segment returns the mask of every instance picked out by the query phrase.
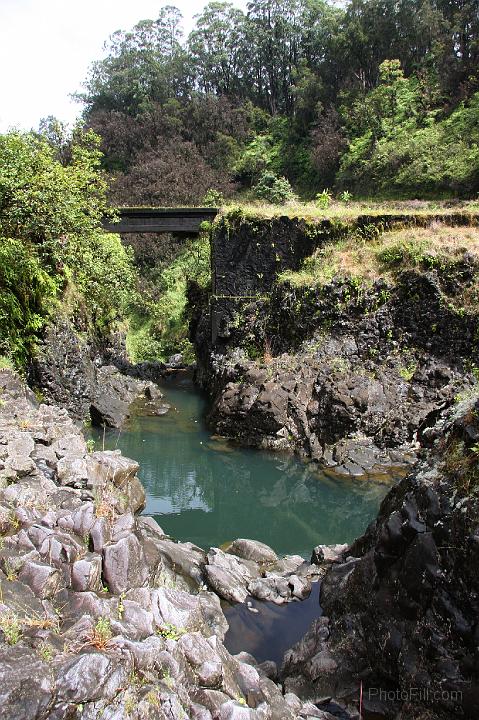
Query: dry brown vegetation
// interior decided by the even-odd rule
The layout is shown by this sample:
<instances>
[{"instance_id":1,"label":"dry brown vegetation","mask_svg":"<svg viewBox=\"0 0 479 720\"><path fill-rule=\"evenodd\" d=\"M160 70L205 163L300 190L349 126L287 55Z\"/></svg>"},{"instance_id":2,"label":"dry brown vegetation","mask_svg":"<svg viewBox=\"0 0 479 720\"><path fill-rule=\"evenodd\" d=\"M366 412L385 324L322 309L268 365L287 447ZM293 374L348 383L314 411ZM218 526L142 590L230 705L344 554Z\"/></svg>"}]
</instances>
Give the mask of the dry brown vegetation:
<instances>
[{"instance_id":1,"label":"dry brown vegetation","mask_svg":"<svg viewBox=\"0 0 479 720\"><path fill-rule=\"evenodd\" d=\"M300 271L296 272L287 271L281 275L281 279L297 286L313 284L323 284L330 281L333 277L348 277L367 282L371 282L381 277L392 280L399 271L419 267L431 269L444 267L458 260L467 252L479 257L479 227L451 227L438 223L432 223L428 228L407 228L388 232L378 233L371 238L356 232L341 241L318 248L313 255L305 260Z\"/></svg>"}]
</instances>

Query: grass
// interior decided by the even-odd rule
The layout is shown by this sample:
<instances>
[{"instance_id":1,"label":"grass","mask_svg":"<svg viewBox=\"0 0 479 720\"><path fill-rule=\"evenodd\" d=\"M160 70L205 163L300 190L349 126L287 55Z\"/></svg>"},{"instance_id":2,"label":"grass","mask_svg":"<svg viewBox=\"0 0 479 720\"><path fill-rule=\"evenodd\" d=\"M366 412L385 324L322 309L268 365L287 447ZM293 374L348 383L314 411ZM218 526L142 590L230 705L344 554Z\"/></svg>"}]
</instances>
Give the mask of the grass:
<instances>
[{"instance_id":1,"label":"grass","mask_svg":"<svg viewBox=\"0 0 479 720\"><path fill-rule=\"evenodd\" d=\"M96 649L103 650L107 647L113 635L110 620L105 617L99 617L96 623L91 634L88 639L90 644L96 648Z\"/></svg>"},{"instance_id":2,"label":"grass","mask_svg":"<svg viewBox=\"0 0 479 720\"><path fill-rule=\"evenodd\" d=\"M399 271L420 267L431 269L435 267L446 267L459 258L467 251L479 257L479 227L451 227L438 223L433 223L428 228L408 228L373 234L368 238L366 233L353 233L348 237L335 243L330 243L316 250L313 255L306 259L298 272L286 271L280 275L280 281L287 281L295 286L316 285L323 285L331 281L333 277L341 276L371 283L380 277L391 281Z\"/></svg>"},{"instance_id":3,"label":"grass","mask_svg":"<svg viewBox=\"0 0 479 720\"><path fill-rule=\"evenodd\" d=\"M21 638L22 634L22 628L20 618L14 612L10 611L0 615L0 629L3 633L5 637L5 641L12 646L17 644Z\"/></svg>"},{"instance_id":4,"label":"grass","mask_svg":"<svg viewBox=\"0 0 479 720\"><path fill-rule=\"evenodd\" d=\"M14 370L14 364L10 357L6 355L0 355L0 371L3 370Z\"/></svg>"},{"instance_id":5,"label":"grass","mask_svg":"<svg viewBox=\"0 0 479 720\"><path fill-rule=\"evenodd\" d=\"M245 216L269 218L281 216L296 217L314 220L329 218L334 219L353 219L361 215L402 214L411 215L426 215L432 213L450 214L457 213L479 213L479 201L475 200L468 201L448 200L377 200L371 199L343 202L333 199L330 204L326 207L313 201L307 202L291 201L283 205L274 205L262 202L226 203L221 209L220 216L235 210L241 210Z\"/></svg>"},{"instance_id":6,"label":"grass","mask_svg":"<svg viewBox=\"0 0 479 720\"><path fill-rule=\"evenodd\" d=\"M471 448L467 448L463 440L454 437L446 449L444 455L443 467L446 472L453 480L457 489L462 493L469 494L477 492L479 485L479 447L476 445Z\"/></svg>"}]
</instances>

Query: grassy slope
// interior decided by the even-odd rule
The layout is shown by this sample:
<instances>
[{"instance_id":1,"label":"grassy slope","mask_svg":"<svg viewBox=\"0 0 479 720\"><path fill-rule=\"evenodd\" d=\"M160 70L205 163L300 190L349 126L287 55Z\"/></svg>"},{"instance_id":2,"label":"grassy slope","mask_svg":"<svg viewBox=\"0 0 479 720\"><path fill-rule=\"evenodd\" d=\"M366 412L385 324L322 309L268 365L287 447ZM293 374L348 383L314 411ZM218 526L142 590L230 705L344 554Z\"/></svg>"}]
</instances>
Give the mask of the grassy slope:
<instances>
[{"instance_id":1,"label":"grassy slope","mask_svg":"<svg viewBox=\"0 0 479 720\"><path fill-rule=\"evenodd\" d=\"M462 259L466 251L479 258L479 227L452 227L439 223L433 223L428 228L412 227L380 233L370 238L354 233L345 239L320 248L310 257L305 260L300 272L285 271L279 278L296 286L311 285L321 285L331 281L334 276L350 277L365 282L372 282L380 277L392 280L399 271L420 267L424 269L444 268Z\"/></svg>"}]
</instances>

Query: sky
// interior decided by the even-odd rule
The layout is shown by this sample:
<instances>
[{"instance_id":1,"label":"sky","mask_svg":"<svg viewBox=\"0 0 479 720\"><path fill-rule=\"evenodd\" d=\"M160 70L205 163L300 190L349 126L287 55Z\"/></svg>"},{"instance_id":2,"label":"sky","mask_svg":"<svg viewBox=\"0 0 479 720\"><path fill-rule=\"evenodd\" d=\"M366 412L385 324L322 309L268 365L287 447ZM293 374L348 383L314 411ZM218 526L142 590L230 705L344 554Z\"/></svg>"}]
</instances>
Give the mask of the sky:
<instances>
[{"instance_id":1,"label":"sky","mask_svg":"<svg viewBox=\"0 0 479 720\"><path fill-rule=\"evenodd\" d=\"M63 122L72 123L81 111L81 105L69 98L70 94L81 90L81 85L87 74L90 62L103 57L103 44L116 29L129 29L141 19L156 18L160 7L172 3L181 10L184 18L184 28L187 33L192 29L194 15L200 12L207 1L182 0L103 0L0 0L0 133L14 127L25 130L37 129L41 118L53 115Z\"/></svg>"}]
</instances>

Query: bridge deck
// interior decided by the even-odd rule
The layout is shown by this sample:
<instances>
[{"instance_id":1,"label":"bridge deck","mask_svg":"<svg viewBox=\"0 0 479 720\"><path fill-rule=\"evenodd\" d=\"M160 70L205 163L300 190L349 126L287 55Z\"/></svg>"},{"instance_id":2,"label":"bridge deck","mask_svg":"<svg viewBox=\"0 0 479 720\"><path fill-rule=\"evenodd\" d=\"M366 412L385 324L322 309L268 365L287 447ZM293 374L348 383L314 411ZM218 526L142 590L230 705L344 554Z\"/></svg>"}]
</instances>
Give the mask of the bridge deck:
<instances>
[{"instance_id":1,"label":"bridge deck","mask_svg":"<svg viewBox=\"0 0 479 720\"><path fill-rule=\"evenodd\" d=\"M118 208L119 222L113 223L104 220L103 227L109 232L122 233L161 233L165 232L191 234L198 234L202 222L207 221L212 222L218 213L218 209L214 208Z\"/></svg>"}]
</instances>

